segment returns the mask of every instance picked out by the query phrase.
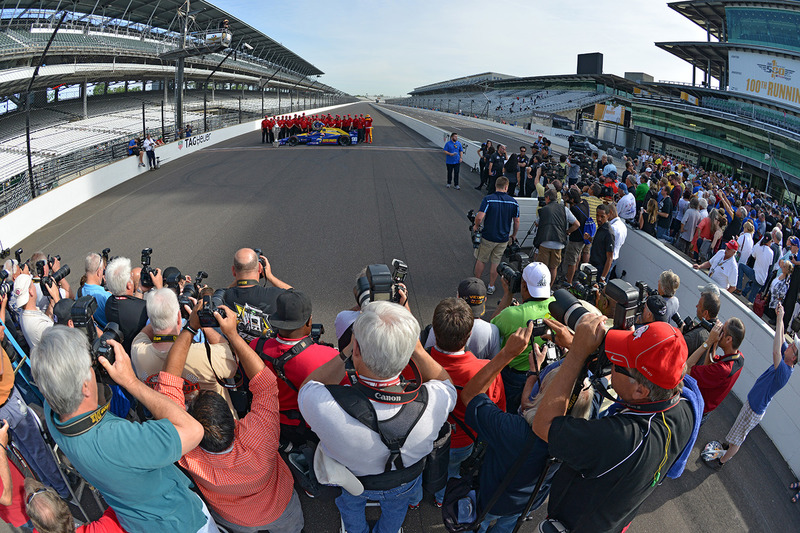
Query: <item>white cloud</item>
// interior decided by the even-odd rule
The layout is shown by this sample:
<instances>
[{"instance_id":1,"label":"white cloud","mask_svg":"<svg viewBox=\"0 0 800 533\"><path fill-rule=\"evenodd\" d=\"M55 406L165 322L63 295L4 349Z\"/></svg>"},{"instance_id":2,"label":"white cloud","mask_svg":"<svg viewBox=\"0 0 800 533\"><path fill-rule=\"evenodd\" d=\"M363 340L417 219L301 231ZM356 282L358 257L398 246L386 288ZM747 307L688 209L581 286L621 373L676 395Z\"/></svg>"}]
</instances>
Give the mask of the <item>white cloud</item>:
<instances>
[{"instance_id":1,"label":"white cloud","mask_svg":"<svg viewBox=\"0 0 800 533\"><path fill-rule=\"evenodd\" d=\"M452 78L488 71L524 76L533 76L575 73L578 53L597 52L604 53L604 72L621 75L626 71L644 71L659 79L691 82L692 70L689 64L656 47L655 41L704 41L707 37L702 29L673 11L662 0L568 0L558 3L527 2L516 0L482 1L470 0L448 3L414 0L400 2L355 0L334 3L237 0L216 0L218 6L252 25L325 72L320 81L352 94L370 94L403 95L415 87Z\"/></svg>"}]
</instances>

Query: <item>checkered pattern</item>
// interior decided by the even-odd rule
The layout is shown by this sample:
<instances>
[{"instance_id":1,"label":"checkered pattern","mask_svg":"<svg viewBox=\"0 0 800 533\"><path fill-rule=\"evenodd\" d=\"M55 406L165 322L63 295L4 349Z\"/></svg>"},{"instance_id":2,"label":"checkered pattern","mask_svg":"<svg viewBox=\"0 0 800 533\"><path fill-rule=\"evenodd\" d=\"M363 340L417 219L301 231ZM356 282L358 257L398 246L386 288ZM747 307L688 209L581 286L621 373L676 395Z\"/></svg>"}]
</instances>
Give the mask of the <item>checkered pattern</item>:
<instances>
[{"instance_id":1,"label":"checkered pattern","mask_svg":"<svg viewBox=\"0 0 800 533\"><path fill-rule=\"evenodd\" d=\"M741 446L749 432L758 425L763 417L763 414L757 414L750 408L749 404L746 400L741 409L737 418L726 437L726 442L732 445Z\"/></svg>"}]
</instances>

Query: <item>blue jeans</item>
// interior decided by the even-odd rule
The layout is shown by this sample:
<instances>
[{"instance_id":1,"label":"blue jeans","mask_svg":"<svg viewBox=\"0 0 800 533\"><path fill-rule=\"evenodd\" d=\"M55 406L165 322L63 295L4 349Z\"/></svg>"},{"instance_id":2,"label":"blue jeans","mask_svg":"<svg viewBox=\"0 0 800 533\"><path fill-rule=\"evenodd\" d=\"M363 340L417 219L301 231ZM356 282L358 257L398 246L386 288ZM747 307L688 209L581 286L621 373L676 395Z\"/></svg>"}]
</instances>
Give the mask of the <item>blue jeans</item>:
<instances>
[{"instance_id":1,"label":"blue jeans","mask_svg":"<svg viewBox=\"0 0 800 533\"><path fill-rule=\"evenodd\" d=\"M365 490L360 496L355 496L343 489L340 496L335 499L346 533L369 533L369 529L365 515L365 508L367 501L378 501L381 508L381 515L374 527L373 533L397 533L402 526L407 512L414 495L422 483L420 474L415 480L387 490Z\"/></svg>"},{"instance_id":2,"label":"blue jeans","mask_svg":"<svg viewBox=\"0 0 800 533\"><path fill-rule=\"evenodd\" d=\"M460 477L460 465L472 452L474 444L469 444L468 446L450 449L448 469L448 479L456 477ZM436 502L442 503L444 497L446 486L434 494Z\"/></svg>"},{"instance_id":3,"label":"blue jeans","mask_svg":"<svg viewBox=\"0 0 800 533\"><path fill-rule=\"evenodd\" d=\"M504 385L506 400L506 412L514 414L517 414L521 403L521 397L525 383L527 379L525 372L520 373L512 370L507 366L502 369L501 374Z\"/></svg>"},{"instance_id":4,"label":"blue jeans","mask_svg":"<svg viewBox=\"0 0 800 533\"><path fill-rule=\"evenodd\" d=\"M662 240L666 242L672 242L673 239L669 236L669 227L656 226L656 235L657 239Z\"/></svg>"},{"instance_id":5,"label":"blue jeans","mask_svg":"<svg viewBox=\"0 0 800 533\"><path fill-rule=\"evenodd\" d=\"M493 515L489 513L485 517L481 523L477 533L511 533L513 530L519 517L519 514L504 516ZM490 526L491 522L496 520L495 524Z\"/></svg>"},{"instance_id":6,"label":"blue jeans","mask_svg":"<svg viewBox=\"0 0 800 533\"><path fill-rule=\"evenodd\" d=\"M757 283L754 269L750 267L745 263L739 264L737 288L738 289L743 291L742 295L747 298L749 302L753 303L756 295L761 290L762 286ZM744 274L750 279L743 289L742 284Z\"/></svg>"}]
</instances>

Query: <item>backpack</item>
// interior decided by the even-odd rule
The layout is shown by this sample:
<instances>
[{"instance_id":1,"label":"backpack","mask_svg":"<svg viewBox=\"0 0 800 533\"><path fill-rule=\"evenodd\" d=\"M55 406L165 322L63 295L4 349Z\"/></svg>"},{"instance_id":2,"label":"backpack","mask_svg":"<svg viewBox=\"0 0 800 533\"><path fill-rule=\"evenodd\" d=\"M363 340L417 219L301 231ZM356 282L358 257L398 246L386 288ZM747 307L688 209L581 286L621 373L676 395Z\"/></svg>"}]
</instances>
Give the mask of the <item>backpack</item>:
<instances>
[{"instance_id":1,"label":"backpack","mask_svg":"<svg viewBox=\"0 0 800 533\"><path fill-rule=\"evenodd\" d=\"M593 218L589 216L584 223L583 228L583 233L589 235L589 240L584 238L584 244L591 244L592 240L596 233L597 227L596 223Z\"/></svg>"}]
</instances>

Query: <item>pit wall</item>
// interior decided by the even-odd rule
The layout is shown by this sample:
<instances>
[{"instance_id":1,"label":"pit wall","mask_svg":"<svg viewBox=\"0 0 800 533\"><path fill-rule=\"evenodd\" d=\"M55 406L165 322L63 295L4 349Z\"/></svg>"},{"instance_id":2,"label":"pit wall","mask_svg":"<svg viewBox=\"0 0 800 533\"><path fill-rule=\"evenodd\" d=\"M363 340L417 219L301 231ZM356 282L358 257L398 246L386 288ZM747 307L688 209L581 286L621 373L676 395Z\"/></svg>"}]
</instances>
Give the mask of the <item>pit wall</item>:
<instances>
[{"instance_id":1,"label":"pit wall","mask_svg":"<svg viewBox=\"0 0 800 533\"><path fill-rule=\"evenodd\" d=\"M626 271L624 279L632 284L639 280L646 282L651 287L656 287L661 272L670 269L680 277L681 283L677 294L680 304L679 311L680 317L695 316L700 294L698 287L712 282L706 274L693 270L692 265L654 238L629 226L627 238L621 252L616 272ZM759 318L747 307L726 291L722 291L720 298L721 302L720 319L725 320L734 316L739 317L745 325L746 334L741 349L746 361L732 392L740 401L744 400L755 381L772 363L772 345L775 331ZM773 399L760 424L795 474L800 476L800 449L797 445L800 440L800 379L794 377ZM439 146L443 146L449 136L448 132L397 112L384 106L379 106L380 111L416 131ZM520 241L534 218L530 210L536 210L535 199L520 199L521 208ZM471 166L477 164L478 157L475 150L468 150L463 161ZM469 146L480 147L477 143L467 140ZM492 126L502 127L496 123L489 122ZM523 246L530 246L529 238ZM724 435L718 435L718 439L724 439Z\"/></svg>"},{"instance_id":2,"label":"pit wall","mask_svg":"<svg viewBox=\"0 0 800 533\"><path fill-rule=\"evenodd\" d=\"M148 171L146 167L138 167L138 157L131 156L97 169L43 194L0 218L0 240L6 248L15 248L23 240L57 218L92 198ZM156 156L162 165L194 153L204 148L242 135L260 130L260 119L204 133L169 143L156 149ZM321 108L302 110L302 113L310 114L327 112L350 104L343 104Z\"/></svg>"}]
</instances>

